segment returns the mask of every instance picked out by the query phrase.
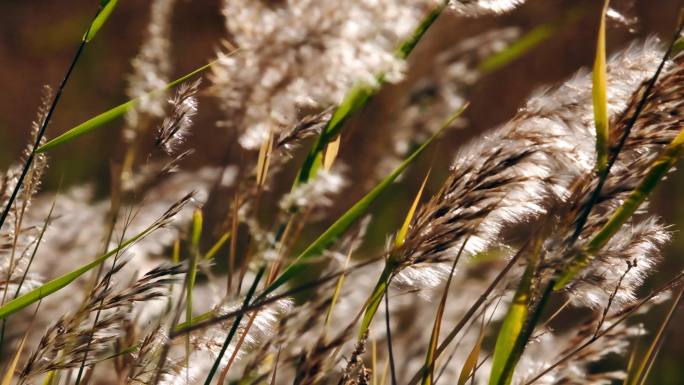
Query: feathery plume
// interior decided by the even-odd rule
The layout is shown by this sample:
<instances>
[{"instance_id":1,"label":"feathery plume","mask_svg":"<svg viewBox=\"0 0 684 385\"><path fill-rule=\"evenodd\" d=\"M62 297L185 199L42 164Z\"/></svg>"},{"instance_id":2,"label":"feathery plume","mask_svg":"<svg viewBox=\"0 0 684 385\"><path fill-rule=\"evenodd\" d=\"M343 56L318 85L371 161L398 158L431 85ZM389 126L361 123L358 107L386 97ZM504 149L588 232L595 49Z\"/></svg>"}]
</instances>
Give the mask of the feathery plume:
<instances>
[{"instance_id":1,"label":"feathery plume","mask_svg":"<svg viewBox=\"0 0 684 385\"><path fill-rule=\"evenodd\" d=\"M404 63L394 55L394 50L403 39L409 36L413 29L430 9L440 3L436 0L400 1L383 0L371 2L355 0L342 3L307 0L291 0L280 2L233 0L225 2L223 10L227 27L235 44L242 49L239 55L219 55L219 64L213 67L214 92L220 99L228 120L222 124L239 127L241 133L239 141L242 146L249 149L256 149L266 140L271 132L278 134L286 127L296 124L302 117L340 103L346 92L356 83L375 85L379 74L384 74L384 80L393 81L400 79Z\"/></svg>"},{"instance_id":2,"label":"feathery plume","mask_svg":"<svg viewBox=\"0 0 684 385\"><path fill-rule=\"evenodd\" d=\"M160 89L168 83L172 67L170 59L171 44L170 40L171 18L176 0L152 0L150 4L150 17L143 43L138 54L132 61L133 72L128 78L127 96L132 99L139 98L135 108L128 112L126 116L128 128L123 135L128 139L134 139L141 114L157 117L164 116L163 96L149 94L152 90Z\"/></svg>"},{"instance_id":3,"label":"feathery plume","mask_svg":"<svg viewBox=\"0 0 684 385\"><path fill-rule=\"evenodd\" d=\"M197 101L196 96L201 78L191 83L183 83L178 89L174 97L168 101L172 108L170 115L165 118L162 124L158 127L155 144L163 149L167 154L172 155L174 151L182 142L187 134L187 131L192 124L192 119L197 112Z\"/></svg>"}]
</instances>

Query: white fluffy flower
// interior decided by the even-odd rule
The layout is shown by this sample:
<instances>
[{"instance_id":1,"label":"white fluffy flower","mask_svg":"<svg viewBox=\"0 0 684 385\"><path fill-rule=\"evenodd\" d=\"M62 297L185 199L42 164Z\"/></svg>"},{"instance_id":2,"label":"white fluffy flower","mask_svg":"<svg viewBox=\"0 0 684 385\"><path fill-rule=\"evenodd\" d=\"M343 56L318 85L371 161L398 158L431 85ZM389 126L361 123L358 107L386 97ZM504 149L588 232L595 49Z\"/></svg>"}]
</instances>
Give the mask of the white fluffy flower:
<instances>
[{"instance_id":1,"label":"white fluffy flower","mask_svg":"<svg viewBox=\"0 0 684 385\"><path fill-rule=\"evenodd\" d=\"M218 65L213 68L214 90L221 100L227 122L240 128L243 133L240 142L245 148L255 149L268 137L264 133L277 132L282 128L294 124L306 113L340 103L350 87L360 82L375 85L381 73L388 82L400 79L405 64L394 53L401 41L409 35L427 12L440 2L436 0L355 0L347 1L291 0L280 2L272 2L245 0L225 1L223 12L230 35L241 51L233 55L220 55Z\"/></svg>"}]
</instances>

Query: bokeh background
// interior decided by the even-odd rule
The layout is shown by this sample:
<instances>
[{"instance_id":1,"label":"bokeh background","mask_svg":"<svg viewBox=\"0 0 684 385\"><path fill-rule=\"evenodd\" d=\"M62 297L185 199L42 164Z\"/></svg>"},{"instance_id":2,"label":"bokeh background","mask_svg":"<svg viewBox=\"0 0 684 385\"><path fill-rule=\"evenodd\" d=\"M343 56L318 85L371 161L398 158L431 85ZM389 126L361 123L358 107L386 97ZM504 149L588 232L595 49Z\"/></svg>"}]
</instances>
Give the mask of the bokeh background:
<instances>
[{"instance_id":1,"label":"bokeh background","mask_svg":"<svg viewBox=\"0 0 684 385\"><path fill-rule=\"evenodd\" d=\"M408 77L403 83L387 86L353 122L353 135L345 138L341 154L342 160L360 173L374 164L377 146L388 145L386 132L392 129L391 118L397 111L397 98L428 70L436 54L464 39L494 28L517 26L524 33L544 24L558 27L553 35L507 66L487 75L468 92L467 126L448 133L435 150L433 159L423 160L437 165L430 189L436 190L456 149L470 138L508 120L536 88L559 83L582 67L590 67L593 58L600 0L529 0L524 6L505 16L466 19L450 14L443 15L411 56ZM87 23L97 6L98 0L5 0L0 3L0 144L0 169L4 169L15 160L28 139L30 127L45 84L55 87L61 79ZM109 22L88 48L78 65L48 130L48 136L52 137L125 100L125 78L131 69L130 59L137 53L148 18L149 4L146 0L121 0ZM174 12L172 41L175 74L181 75L211 60L226 35L220 11L220 0L181 0ZM118 122L50 153L50 166L45 189L84 183L96 183L105 192L109 179L110 160L116 157L122 122ZM684 4L682 0L617 1L613 4L630 20L627 24L613 21L609 24L608 45L610 51L616 51L634 40L653 35L668 39L675 25L678 9ZM684 268L684 198L684 172L675 172L658 189L652 205L667 223L672 223L675 235L665 254L665 263L649 282L652 286ZM218 164L231 157L230 150L234 137L213 124L219 113L211 98L203 98L190 143L199 150L183 166L190 169L207 164ZM650 379L651 384L684 384L684 335L679 327L684 321L684 311L679 311ZM397 223L415 184L403 182L375 210L380 224ZM371 243L381 245L390 227L373 226ZM648 327L663 316L664 308L660 308L642 320ZM414 182L420 178L425 168L419 165L403 179ZM567 12L571 9L579 10L579 16L568 20Z\"/></svg>"}]
</instances>

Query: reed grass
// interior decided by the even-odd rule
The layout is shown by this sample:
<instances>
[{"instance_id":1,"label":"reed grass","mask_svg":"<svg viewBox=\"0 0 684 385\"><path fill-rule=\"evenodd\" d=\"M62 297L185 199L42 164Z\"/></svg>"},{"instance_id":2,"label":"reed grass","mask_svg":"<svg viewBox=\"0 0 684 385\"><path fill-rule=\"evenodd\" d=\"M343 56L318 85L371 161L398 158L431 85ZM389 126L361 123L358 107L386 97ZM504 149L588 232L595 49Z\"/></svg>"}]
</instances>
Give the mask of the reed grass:
<instances>
[{"instance_id":1,"label":"reed grass","mask_svg":"<svg viewBox=\"0 0 684 385\"><path fill-rule=\"evenodd\" d=\"M415 64L411 55L440 20L499 15L524 5L524 0L314 1L227 1L221 6L229 33L215 60L169 83L173 0L153 0L144 43L133 61L126 101L47 141L46 128L83 50L104 27L119 1L102 0L54 97L46 99L33 126L32 139L15 166L0 174L0 270L4 294L0 304L2 385L21 384L327 384L352 385L521 384L648 383L682 302L684 273L674 272L666 283L647 290L646 280L662 262L661 251L673 233L648 207L648 199L674 169L684 150L684 57L681 49L682 17L666 47L650 38L622 50L608 46L609 18L620 19L608 0L601 7L568 9L554 22L541 22L524 33L498 30L454 42L454 49L436 57L427 78L401 99L392 119L393 132L382 133L361 152L355 148L353 123L375 106L375 96L413 86L387 87L402 80ZM583 17L598 19L593 70L530 97L510 121L451 150L436 142L479 116L467 109L469 92L479 80L525 56ZM75 186L55 194L38 191L47 162L45 153L92 133L121 117L120 159L112 165L111 194L102 202ZM232 143L220 165L187 170L183 162L194 153L192 131L208 128L194 122L202 106L216 102L224 115L211 129ZM645 338L638 316L659 311L671 294L670 306ZM388 239L381 249L368 244L378 231ZM378 203L393 196L391 213ZM618 371L605 364L623 357ZM418 160L433 152L429 167ZM400 202L401 188L413 192Z\"/></svg>"}]
</instances>

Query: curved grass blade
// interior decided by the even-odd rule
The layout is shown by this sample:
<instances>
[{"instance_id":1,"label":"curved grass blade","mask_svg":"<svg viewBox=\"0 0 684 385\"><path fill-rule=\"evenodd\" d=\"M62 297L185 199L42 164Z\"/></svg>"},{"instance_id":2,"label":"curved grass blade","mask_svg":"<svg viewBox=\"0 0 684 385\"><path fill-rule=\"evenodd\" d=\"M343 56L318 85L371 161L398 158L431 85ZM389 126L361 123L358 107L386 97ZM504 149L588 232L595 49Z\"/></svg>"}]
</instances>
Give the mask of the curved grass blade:
<instances>
[{"instance_id":1,"label":"curved grass blade","mask_svg":"<svg viewBox=\"0 0 684 385\"><path fill-rule=\"evenodd\" d=\"M42 153L69 142L83 135L91 132L102 126L119 118L126 114L129 110L135 106L140 98L136 98L119 105L92 118L67 131L37 148L35 152ZM204 71L213 65L219 60L215 60L203 66L202 66L156 90L150 92L145 96L154 95L166 91L191 78Z\"/></svg>"},{"instance_id":2,"label":"curved grass blade","mask_svg":"<svg viewBox=\"0 0 684 385\"><path fill-rule=\"evenodd\" d=\"M457 385L465 385L472 374L473 376L477 366L482 344L484 337L484 332L485 330L484 323L480 329L480 333L476 342L466 359L458 379Z\"/></svg>"},{"instance_id":3,"label":"curved grass blade","mask_svg":"<svg viewBox=\"0 0 684 385\"><path fill-rule=\"evenodd\" d=\"M684 288L679 290L678 295L673 299L672 304L665 317L661 322L657 332L644 357L641 361L633 377L624 382L629 385L644 385L652 368L654 362L663 344L667 329L671 323L674 314L682 299L684 292ZM633 382L629 380L633 378Z\"/></svg>"},{"instance_id":4,"label":"curved grass blade","mask_svg":"<svg viewBox=\"0 0 684 385\"><path fill-rule=\"evenodd\" d=\"M379 90L379 86L383 84L385 80L384 74L379 74L377 78L377 85L373 86L363 83L356 84L347 93L320 134L313 147L307 156L295 180L294 186L306 182L312 178L323 165L324 152L330 142L339 136L343 125L353 114L366 105L370 98ZM448 5L448 1L444 1L423 18L409 38L405 40L397 50L395 54L399 59L406 59L430 27Z\"/></svg>"},{"instance_id":5,"label":"curved grass blade","mask_svg":"<svg viewBox=\"0 0 684 385\"><path fill-rule=\"evenodd\" d=\"M536 241L529 260L509 308L499 331L494 348L494 355L491 373L489 377L489 385L509 385L513 377L513 369L517 363L519 356L527 343L527 339L524 335L526 323L530 314L530 303L532 296L532 279L536 270L542 245L541 237ZM526 325L533 329L534 325Z\"/></svg>"},{"instance_id":6,"label":"curved grass blade","mask_svg":"<svg viewBox=\"0 0 684 385\"><path fill-rule=\"evenodd\" d=\"M97 16L93 21L90 27L83 37L83 42L90 42L95 36L99 31L110 16L113 10L116 6L119 0L103 0L101 3L102 9Z\"/></svg>"},{"instance_id":7,"label":"curved grass blade","mask_svg":"<svg viewBox=\"0 0 684 385\"><path fill-rule=\"evenodd\" d=\"M377 88L366 84L356 84L347 94L333 114L315 143L304 162L295 181L295 186L308 181L314 176L323 164L323 154L329 143L339 135L343 125L346 120L367 103L370 98L377 90Z\"/></svg>"},{"instance_id":8,"label":"curved grass blade","mask_svg":"<svg viewBox=\"0 0 684 385\"><path fill-rule=\"evenodd\" d=\"M607 167L609 147L609 119L607 99L607 86L606 47L606 15L609 5L610 0L605 0L602 10L601 15L597 40L596 51L592 75L592 96L596 137L597 167L597 171L600 173Z\"/></svg>"},{"instance_id":9,"label":"curved grass blade","mask_svg":"<svg viewBox=\"0 0 684 385\"><path fill-rule=\"evenodd\" d=\"M25 308L55 292L65 287L87 272L98 266L112 256L151 233L158 228L158 224L155 223L135 236L127 240L114 249L98 257L91 262L82 266L79 268L50 281L31 291L8 302L0 308L0 319L4 319L10 315L20 310Z\"/></svg>"},{"instance_id":10,"label":"curved grass blade","mask_svg":"<svg viewBox=\"0 0 684 385\"><path fill-rule=\"evenodd\" d=\"M22 339L12 360L7 368L0 385L11 385L11 381L14 376L14 374L26 341L29 334L28 330L24 335Z\"/></svg>"},{"instance_id":11,"label":"curved grass blade","mask_svg":"<svg viewBox=\"0 0 684 385\"><path fill-rule=\"evenodd\" d=\"M361 323L357 337L360 339L364 337L368 331L379 306L389 286L394 266L390 260L388 260L382 273L373 291L366 302L364 314Z\"/></svg>"},{"instance_id":12,"label":"curved grass blade","mask_svg":"<svg viewBox=\"0 0 684 385\"><path fill-rule=\"evenodd\" d=\"M509 384L512 377L512 372L508 373L504 378L504 369L511 354L528 316L528 308L530 296L531 284L531 275L528 269L521 281L507 314L503 322L498 334L495 347L491 372L489 381L489 385Z\"/></svg>"},{"instance_id":13,"label":"curved grass blade","mask_svg":"<svg viewBox=\"0 0 684 385\"><path fill-rule=\"evenodd\" d=\"M395 247L400 247L404 242L409 229L409 227L414 215L423 193L425 187L431 172L431 168L426 174L422 183L419 189L400 229L395 238Z\"/></svg>"},{"instance_id":14,"label":"curved grass blade","mask_svg":"<svg viewBox=\"0 0 684 385\"><path fill-rule=\"evenodd\" d=\"M444 124L442 128L426 141L408 157L394 170L374 188L347 211L320 236L312 243L295 259L291 265L284 270L282 274L269 285L260 296L261 298L275 290L301 272L306 266L306 260L321 254L326 248L334 242L354 223L366 213L370 206L378 197L381 194L388 189L394 181L441 133L449 124ZM449 123L452 121L466 109L467 105L462 108L449 119Z\"/></svg>"},{"instance_id":15,"label":"curved grass blade","mask_svg":"<svg viewBox=\"0 0 684 385\"><path fill-rule=\"evenodd\" d=\"M513 43L506 49L496 53L483 60L478 66L478 70L485 74L493 72L503 67L517 59L523 56L532 49L548 39L559 30L559 25L548 23L536 27L525 34Z\"/></svg>"}]
</instances>

